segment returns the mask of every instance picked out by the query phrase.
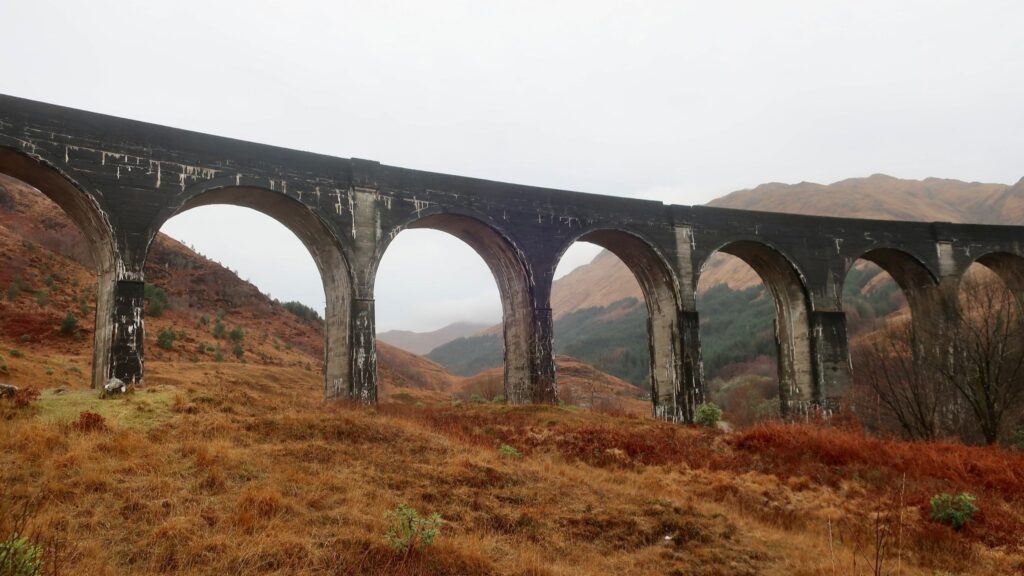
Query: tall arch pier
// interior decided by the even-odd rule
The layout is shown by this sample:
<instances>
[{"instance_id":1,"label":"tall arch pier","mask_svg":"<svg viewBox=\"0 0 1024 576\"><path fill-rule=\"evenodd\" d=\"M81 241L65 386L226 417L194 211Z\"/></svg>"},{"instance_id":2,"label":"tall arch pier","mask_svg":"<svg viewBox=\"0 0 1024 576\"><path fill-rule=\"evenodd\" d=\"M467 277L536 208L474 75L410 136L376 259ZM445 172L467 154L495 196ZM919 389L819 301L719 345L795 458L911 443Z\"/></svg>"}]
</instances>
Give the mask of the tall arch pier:
<instances>
[{"instance_id":1,"label":"tall arch pier","mask_svg":"<svg viewBox=\"0 0 1024 576\"><path fill-rule=\"evenodd\" d=\"M110 377L141 383L145 375L143 298L144 266L152 240L165 221L184 210L207 204L234 204L256 209L280 221L304 243L319 268L327 297L324 395L376 403L377 385L374 319L374 285L379 262L392 239L407 227L443 230L463 240L484 259L496 279L503 307L506 398L513 403L555 402L558 382L553 359L550 299L554 272L564 251L576 240L596 243L615 253L637 277L648 307L653 414L666 420L689 421L704 397L696 287L704 264L718 251L741 258L762 277L772 296L776 312L780 391L784 413L792 417L818 406L827 409L852 376L841 296L844 278L857 258L874 261L893 276L910 301L918 347L922 354L941 354L947 326L957 321L956 293L962 273L976 261L991 267L1024 299L1024 228L827 218L688 206L527 186L394 167L367 160L338 158L196 133L0 95L0 172L27 182L55 201L84 232L99 268L93 383L100 386Z\"/></svg>"}]
</instances>

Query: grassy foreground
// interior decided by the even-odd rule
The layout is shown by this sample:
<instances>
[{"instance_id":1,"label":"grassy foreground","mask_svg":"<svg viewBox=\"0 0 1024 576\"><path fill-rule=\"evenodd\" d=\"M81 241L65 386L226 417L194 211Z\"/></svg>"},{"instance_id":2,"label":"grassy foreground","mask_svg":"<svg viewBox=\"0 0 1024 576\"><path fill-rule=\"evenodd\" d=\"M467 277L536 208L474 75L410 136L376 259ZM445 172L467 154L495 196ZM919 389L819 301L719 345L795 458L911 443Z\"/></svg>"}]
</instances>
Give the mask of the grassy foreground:
<instances>
[{"instance_id":1,"label":"grassy foreground","mask_svg":"<svg viewBox=\"0 0 1024 576\"><path fill-rule=\"evenodd\" d=\"M767 425L731 434L566 408L481 405L384 405L372 411L322 401L318 377L302 369L243 365L219 373L217 364L185 363L159 369L175 376L123 399L100 400L89 390L48 391L27 409L0 402L0 522L9 522L26 498L37 500L29 527L63 574L512 574L535 575L630 574L923 574L1021 574L1024 567L1024 455L994 449L881 441L836 427ZM406 503L425 516L437 512L445 521L433 546L401 555L386 544L387 512ZM928 501L934 493L972 491L981 511L959 532L930 520ZM103 425L77 425L82 410L101 414Z\"/></svg>"}]
</instances>

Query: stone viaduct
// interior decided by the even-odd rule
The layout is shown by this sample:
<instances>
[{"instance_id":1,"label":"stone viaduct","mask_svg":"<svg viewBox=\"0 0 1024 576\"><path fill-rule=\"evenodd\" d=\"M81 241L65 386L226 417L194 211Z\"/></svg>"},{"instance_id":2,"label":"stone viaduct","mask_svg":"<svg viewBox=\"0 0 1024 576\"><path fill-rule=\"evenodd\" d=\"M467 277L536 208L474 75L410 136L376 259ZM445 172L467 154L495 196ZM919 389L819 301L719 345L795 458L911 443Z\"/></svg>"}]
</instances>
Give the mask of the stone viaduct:
<instances>
[{"instance_id":1,"label":"stone viaduct","mask_svg":"<svg viewBox=\"0 0 1024 576\"><path fill-rule=\"evenodd\" d=\"M374 403L377 398L374 310L374 285L377 266L392 239L405 228L433 228L461 238L481 256L494 274L503 306L506 399L514 403L554 402L557 383L552 351L552 315L549 303L554 271L563 252L576 241L593 242L613 252L633 271L644 293L649 316L653 413L666 420L689 421L704 395L695 293L700 272L710 256L719 251L739 257L759 273L775 300L781 406L790 417L814 406L827 407L852 377L841 297L844 278L858 257L876 263L892 275L908 297L920 345L942 351L943 326L957 320L955 295L962 273L976 261L998 273L1018 297L1024 297L1024 227L901 222L793 215L681 205L518 185L388 166L372 161L339 158L212 136L0 95L0 172L29 183L57 203L86 234L97 263L99 282L92 376L94 387L113 377L134 383L143 381L143 266L155 234L169 218L200 205L229 204L253 208L283 223L305 244L320 270L326 295L325 396Z\"/></svg>"}]
</instances>

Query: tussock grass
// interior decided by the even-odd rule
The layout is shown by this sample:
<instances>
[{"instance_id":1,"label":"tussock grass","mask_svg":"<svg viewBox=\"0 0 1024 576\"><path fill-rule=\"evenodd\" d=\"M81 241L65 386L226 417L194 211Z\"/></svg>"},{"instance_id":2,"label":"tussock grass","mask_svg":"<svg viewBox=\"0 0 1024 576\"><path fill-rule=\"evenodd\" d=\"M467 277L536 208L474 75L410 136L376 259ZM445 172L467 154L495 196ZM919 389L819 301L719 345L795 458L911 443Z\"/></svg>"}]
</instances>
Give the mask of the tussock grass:
<instances>
[{"instance_id":1,"label":"tussock grass","mask_svg":"<svg viewBox=\"0 0 1024 576\"><path fill-rule=\"evenodd\" d=\"M371 410L322 401L317 377L299 368L239 367L220 377L201 364L150 392L141 390L127 400L101 401L90 391L73 390L55 398L47 392L36 406L0 422L0 484L45 495L46 504L34 521L42 527L58 522L77 543L75 573L104 574L528 574L556 576L574 574L833 574L830 553L847 564L871 538L872 512L891 505L900 479L906 477L906 531L902 541L901 574L1009 574L1022 567L1020 495L1011 492L1018 469L1014 454L876 442L847 431L797 426L758 429L736 435L625 416L612 416L552 407L387 405ZM954 491L963 483L972 485L982 512L959 534L916 513L916 496L939 486ZM437 513L446 521L433 546L403 556L386 545L386 513L404 502L425 515ZM83 431L69 424L87 410L101 414L107 430ZM513 446L523 457L503 457L500 446ZM829 540L829 522L844 539ZM145 400L150 412L134 407Z\"/></svg>"}]
</instances>

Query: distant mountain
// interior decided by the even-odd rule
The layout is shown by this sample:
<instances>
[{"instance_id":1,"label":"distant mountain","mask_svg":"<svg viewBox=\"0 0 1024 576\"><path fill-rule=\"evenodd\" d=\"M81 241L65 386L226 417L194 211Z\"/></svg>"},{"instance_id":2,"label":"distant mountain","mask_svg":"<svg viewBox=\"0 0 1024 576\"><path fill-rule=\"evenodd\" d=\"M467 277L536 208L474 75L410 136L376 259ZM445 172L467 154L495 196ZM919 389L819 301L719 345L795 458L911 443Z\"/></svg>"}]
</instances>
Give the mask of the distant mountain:
<instances>
[{"instance_id":1,"label":"distant mountain","mask_svg":"<svg viewBox=\"0 0 1024 576\"><path fill-rule=\"evenodd\" d=\"M431 332L417 332L401 330L392 330L376 334L379 340L406 351L419 355L424 355L436 348L453 340L474 335L489 327L487 324L478 324L466 322L457 322Z\"/></svg>"}]
</instances>

